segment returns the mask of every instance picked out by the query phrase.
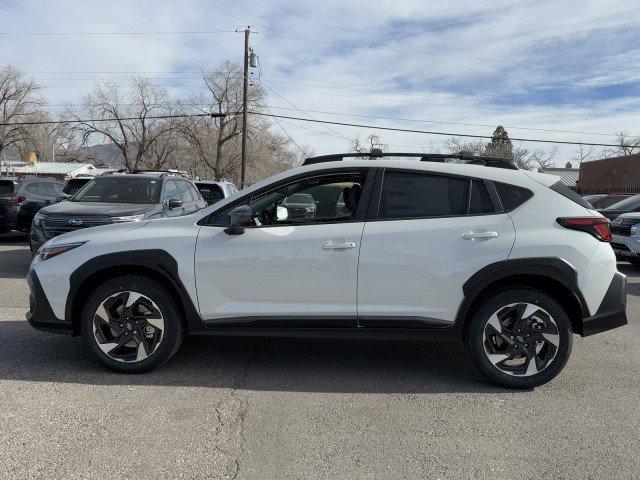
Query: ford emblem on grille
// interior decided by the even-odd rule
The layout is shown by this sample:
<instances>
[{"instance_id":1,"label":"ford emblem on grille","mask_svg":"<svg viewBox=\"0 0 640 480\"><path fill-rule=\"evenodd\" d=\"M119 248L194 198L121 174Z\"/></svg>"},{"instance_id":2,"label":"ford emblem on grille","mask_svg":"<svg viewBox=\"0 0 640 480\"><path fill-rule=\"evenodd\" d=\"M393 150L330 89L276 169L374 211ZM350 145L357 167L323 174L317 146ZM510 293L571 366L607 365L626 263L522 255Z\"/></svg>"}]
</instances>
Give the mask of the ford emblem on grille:
<instances>
[{"instance_id":1,"label":"ford emblem on grille","mask_svg":"<svg viewBox=\"0 0 640 480\"><path fill-rule=\"evenodd\" d=\"M83 223L81 219L70 219L68 222L70 225L77 226L81 225Z\"/></svg>"}]
</instances>

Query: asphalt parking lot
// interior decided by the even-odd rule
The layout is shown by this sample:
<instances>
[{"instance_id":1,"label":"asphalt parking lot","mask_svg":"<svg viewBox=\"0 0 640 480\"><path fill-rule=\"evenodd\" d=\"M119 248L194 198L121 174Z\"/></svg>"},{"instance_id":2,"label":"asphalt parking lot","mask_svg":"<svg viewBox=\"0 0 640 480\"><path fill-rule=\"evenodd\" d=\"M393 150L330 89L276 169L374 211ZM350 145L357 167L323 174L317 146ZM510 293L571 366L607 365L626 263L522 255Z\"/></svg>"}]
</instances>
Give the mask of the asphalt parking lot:
<instances>
[{"instance_id":1,"label":"asphalt parking lot","mask_svg":"<svg viewBox=\"0 0 640 480\"><path fill-rule=\"evenodd\" d=\"M640 467L640 367L638 362L640 290L640 272L625 263L618 266L630 279L628 314L631 322L629 326L586 339L575 337L573 354L564 372L551 383L531 391L504 390L487 383L473 368L460 345L287 339L190 338L170 363L149 374L129 376L107 373L87 355L80 340L33 330L23 318L29 302L25 277L30 257L24 237L0 235L0 478L18 478L426 478L567 478L638 478Z\"/></svg>"}]
</instances>

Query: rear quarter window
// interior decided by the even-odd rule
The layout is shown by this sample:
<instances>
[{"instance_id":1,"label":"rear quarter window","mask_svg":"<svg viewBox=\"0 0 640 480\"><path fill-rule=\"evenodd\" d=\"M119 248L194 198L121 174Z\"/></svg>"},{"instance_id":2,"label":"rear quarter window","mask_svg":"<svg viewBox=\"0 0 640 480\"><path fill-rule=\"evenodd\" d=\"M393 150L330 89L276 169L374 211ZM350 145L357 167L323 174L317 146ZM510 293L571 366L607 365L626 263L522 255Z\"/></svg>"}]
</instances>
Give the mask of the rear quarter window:
<instances>
[{"instance_id":1,"label":"rear quarter window","mask_svg":"<svg viewBox=\"0 0 640 480\"><path fill-rule=\"evenodd\" d=\"M505 212L509 212L523 204L533 196L533 192L525 188L499 182L493 182Z\"/></svg>"},{"instance_id":2,"label":"rear quarter window","mask_svg":"<svg viewBox=\"0 0 640 480\"><path fill-rule=\"evenodd\" d=\"M593 209L593 206L579 195L564 184L559 181L548 187L568 199L581 206L588 209Z\"/></svg>"}]
</instances>

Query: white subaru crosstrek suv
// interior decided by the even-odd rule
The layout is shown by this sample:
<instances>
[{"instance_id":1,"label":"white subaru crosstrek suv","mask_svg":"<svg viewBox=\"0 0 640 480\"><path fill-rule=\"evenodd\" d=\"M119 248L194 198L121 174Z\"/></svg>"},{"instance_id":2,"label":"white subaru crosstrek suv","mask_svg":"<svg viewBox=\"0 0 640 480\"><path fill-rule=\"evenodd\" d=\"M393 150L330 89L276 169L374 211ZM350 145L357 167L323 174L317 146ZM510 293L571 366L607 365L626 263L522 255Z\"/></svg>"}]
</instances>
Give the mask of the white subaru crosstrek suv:
<instances>
[{"instance_id":1,"label":"white subaru crosstrek suv","mask_svg":"<svg viewBox=\"0 0 640 480\"><path fill-rule=\"evenodd\" d=\"M341 154L307 159L303 166L267 179L194 214L183 217L103 226L61 235L43 245L27 273L31 292L29 322L38 329L82 336L88 348L105 367L122 372L144 372L160 365L174 355L185 335L303 336L307 337L463 341L477 369L493 381L511 387L530 388L551 380L565 366L571 351L573 333L586 336L626 324L626 277L617 271L608 221L553 176L519 170L511 161L467 155L395 154L374 150L368 154ZM299 193L313 197L313 215L291 214L286 199Z\"/></svg>"}]
</instances>

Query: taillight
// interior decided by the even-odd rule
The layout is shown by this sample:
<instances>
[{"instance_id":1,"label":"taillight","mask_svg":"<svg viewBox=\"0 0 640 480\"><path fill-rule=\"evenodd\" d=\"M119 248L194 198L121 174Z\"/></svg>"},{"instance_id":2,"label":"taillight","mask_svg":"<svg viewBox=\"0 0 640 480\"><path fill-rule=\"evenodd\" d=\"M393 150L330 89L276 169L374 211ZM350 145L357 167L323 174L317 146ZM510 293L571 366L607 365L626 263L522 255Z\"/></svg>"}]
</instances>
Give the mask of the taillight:
<instances>
[{"instance_id":1,"label":"taillight","mask_svg":"<svg viewBox=\"0 0 640 480\"><path fill-rule=\"evenodd\" d=\"M14 203L19 204L23 203L26 199L26 197L24 196L15 196L11 198L11 202Z\"/></svg>"},{"instance_id":2,"label":"taillight","mask_svg":"<svg viewBox=\"0 0 640 480\"><path fill-rule=\"evenodd\" d=\"M557 218L557 222L562 226L569 229L577 230L587 232L599 240L605 242L612 242L612 235L610 229L610 221L608 218L600 217L564 217L562 218Z\"/></svg>"}]
</instances>

